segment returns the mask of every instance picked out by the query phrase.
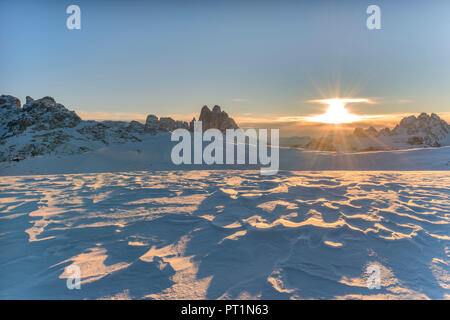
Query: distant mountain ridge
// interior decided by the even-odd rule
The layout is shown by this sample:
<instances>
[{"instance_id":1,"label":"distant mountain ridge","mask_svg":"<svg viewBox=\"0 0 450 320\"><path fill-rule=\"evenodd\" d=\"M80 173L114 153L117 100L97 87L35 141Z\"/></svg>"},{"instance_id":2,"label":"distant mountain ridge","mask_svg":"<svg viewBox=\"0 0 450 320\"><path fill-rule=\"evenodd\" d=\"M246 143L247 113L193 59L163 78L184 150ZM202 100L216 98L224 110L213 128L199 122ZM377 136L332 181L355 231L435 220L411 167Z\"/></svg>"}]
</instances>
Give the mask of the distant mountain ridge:
<instances>
[{"instance_id":1,"label":"distant mountain ridge","mask_svg":"<svg viewBox=\"0 0 450 320\"><path fill-rule=\"evenodd\" d=\"M341 136L326 136L316 139L311 139L304 143L303 147L314 150L335 151L351 152L356 151L368 151L405 149L415 147L438 147L450 145L450 125L433 112L430 116L426 113L422 113L417 117L413 115L403 118L393 129L385 128L378 131L373 127L365 128L355 128L352 134Z\"/></svg>"},{"instance_id":2,"label":"distant mountain ridge","mask_svg":"<svg viewBox=\"0 0 450 320\"><path fill-rule=\"evenodd\" d=\"M51 154L64 155L82 153L99 149L111 144L119 144L129 142L139 142L147 135L153 135L159 132L169 132L179 128L193 130L193 122L195 118L189 123L185 121L178 121L168 117L159 118L154 115L148 115L145 124L135 121L128 122L122 121L103 121L83 120L73 111L68 110L64 105L56 102L53 98L48 96L35 100L27 95L25 104L22 108L19 98L8 95L0 95L0 162L7 161L16 161L35 156ZM237 128L236 122L216 105L211 113L205 114L208 107L204 106L200 115L208 126L222 130L229 128Z\"/></svg>"},{"instance_id":3,"label":"distant mountain ridge","mask_svg":"<svg viewBox=\"0 0 450 320\"><path fill-rule=\"evenodd\" d=\"M17 161L35 156L46 155L67 155L83 153L100 149L106 146L131 142L140 142L147 137L162 132L169 132L179 128L184 128L192 131L195 118L190 122L175 120L169 117L158 117L154 115L148 115L145 124L135 121L103 121L83 120L73 111L69 110L50 96L35 100L30 97L26 97L26 103L22 107L19 99L9 95L0 95L0 162L9 161ZM413 115L402 119L393 129L385 128L378 131L374 127L365 128L356 128L351 134L328 136L318 138L300 137L280 138L280 146L302 148L312 150L346 152L354 152L448 146L450 145L450 125L434 113L430 115L423 113L418 116ZM203 125L203 129L216 128L223 132L227 129L238 128L236 122L224 111L217 105L211 110L205 105L201 110L199 119Z\"/></svg>"}]
</instances>

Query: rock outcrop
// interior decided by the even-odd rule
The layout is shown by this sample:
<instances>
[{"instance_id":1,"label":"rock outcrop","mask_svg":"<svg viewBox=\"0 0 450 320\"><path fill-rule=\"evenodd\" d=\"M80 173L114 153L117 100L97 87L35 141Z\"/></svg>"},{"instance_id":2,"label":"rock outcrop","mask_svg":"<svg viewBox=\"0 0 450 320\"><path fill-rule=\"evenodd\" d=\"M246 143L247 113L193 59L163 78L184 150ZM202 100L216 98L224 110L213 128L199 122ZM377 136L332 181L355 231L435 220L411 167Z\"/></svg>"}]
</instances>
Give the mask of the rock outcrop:
<instances>
[{"instance_id":1,"label":"rock outcrop","mask_svg":"<svg viewBox=\"0 0 450 320\"><path fill-rule=\"evenodd\" d=\"M20 117L21 111L21 105L20 100L12 96L8 95L1 95L0 98L0 139L3 139L3 137L8 136L10 131L8 125L10 122L15 121Z\"/></svg>"},{"instance_id":2,"label":"rock outcrop","mask_svg":"<svg viewBox=\"0 0 450 320\"><path fill-rule=\"evenodd\" d=\"M144 131L147 133L155 134L159 131L164 132L170 132L179 128L189 129L189 124L184 121L177 121L169 117L162 117L159 119L154 115L148 115L146 121L144 128Z\"/></svg>"},{"instance_id":3,"label":"rock outcrop","mask_svg":"<svg viewBox=\"0 0 450 320\"><path fill-rule=\"evenodd\" d=\"M51 97L45 97L41 99L35 100L28 96L26 98L26 104L21 107L20 100L12 96L2 95L0 99L0 161L24 159L29 157L48 154L75 154L97 149L112 143L136 142L140 141L139 134L144 132L144 125L137 122L130 123L118 121L83 121L74 111L70 111Z\"/></svg>"},{"instance_id":4,"label":"rock outcrop","mask_svg":"<svg viewBox=\"0 0 450 320\"><path fill-rule=\"evenodd\" d=\"M21 107L21 103L19 99L10 95L1 95L0 98L0 109L9 108L11 107L9 106L15 106L13 107L19 108Z\"/></svg>"},{"instance_id":5,"label":"rock outcrop","mask_svg":"<svg viewBox=\"0 0 450 320\"><path fill-rule=\"evenodd\" d=\"M237 129L238 127L235 121L231 118L228 115L225 111L221 111L221 107L216 105L214 106L212 111L205 105L201 110L199 121L202 121L202 129L205 130L212 128L220 129L223 133L227 129Z\"/></svg>"},{"instance_id":6,"label":"rock outcrop","mask_svg":"<svg viewBox=\"0 0 450 320\"><path fill-rule=\"evenodd\" d=\"M34 100L27 96L27 103L20 109L20 100L14 97L1 95L0 102L2 113L2 124L7 128L2 133L1 138L17 135L25 131L30 127L35 131L48 130L59 128L73 128L81 122L81 118L73 111L66 109L63 105L56 103L54 99L50 97L45 97L38 100Z\"/></svg>"},{"instance_id":7,"label":"rock outcrop","mask_svg":"<svg viewBox=\"0 0 450 320\"><path fill-rule=\"evenodd\" d=\"M154 115L148 115L146 119L146 121L144 129L145 132L155 134L159 129L159 118Z\"/></svg>"},{"instance_id":8,"label":"rock outcrop","mask_svg":"<svg viewBox=\"0 0 450 320\"><path fill-rule=\"evenodd\" d=\"M215 105L212 111L206 106L203 107L200 114L199 121L202 121L202 127L203 131L211 128L215 128L225 132L226 129L237 129L238 127L235 121L229 117L227 113L221 110L220 106ZM169 117L163 117L159 118L151 113L147 117L143 132L154 134L158 132L170 132L180 128L187 129L193 132L194 128L195 117L189 122L175 120Z\"/></svg>"}]
</instances>

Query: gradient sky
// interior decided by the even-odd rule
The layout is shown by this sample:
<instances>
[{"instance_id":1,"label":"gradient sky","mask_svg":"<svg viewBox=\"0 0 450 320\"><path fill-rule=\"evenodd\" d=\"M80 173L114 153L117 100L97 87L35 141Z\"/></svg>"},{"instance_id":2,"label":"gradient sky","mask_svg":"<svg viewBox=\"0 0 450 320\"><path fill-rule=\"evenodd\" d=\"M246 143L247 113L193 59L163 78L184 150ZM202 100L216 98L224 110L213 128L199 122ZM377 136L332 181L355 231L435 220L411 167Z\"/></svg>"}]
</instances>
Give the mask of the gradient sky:
<instances>
[{"instance_id":1,"label":"gradient sky","mask_svg":"<svg viewBox=\"0 0 450 320\"><path fill-rule=\"evenodd\" d=\"M238 119L270 119L281 116L301 116L323 112L324 105L308 103L307 100L340 96L365 97L375 100L377 104L356 104L347 106L353 112L362 114L417 113L421 111L443 113L450 111L450 1L432 1L395 0L347 1L343 0L325 1L116 1L0 1L1 72L0 93L13 95L23 99L27 95L37 98L48 95L85 117L140 118L147 114L189 116L199 113L201 106L218 104ZM366 7L374 3L381 7L382 29L370 31L366 27ZM66 29L66 9L72 3L81 7L82 30Z\"/></svg>"}]
</instances>

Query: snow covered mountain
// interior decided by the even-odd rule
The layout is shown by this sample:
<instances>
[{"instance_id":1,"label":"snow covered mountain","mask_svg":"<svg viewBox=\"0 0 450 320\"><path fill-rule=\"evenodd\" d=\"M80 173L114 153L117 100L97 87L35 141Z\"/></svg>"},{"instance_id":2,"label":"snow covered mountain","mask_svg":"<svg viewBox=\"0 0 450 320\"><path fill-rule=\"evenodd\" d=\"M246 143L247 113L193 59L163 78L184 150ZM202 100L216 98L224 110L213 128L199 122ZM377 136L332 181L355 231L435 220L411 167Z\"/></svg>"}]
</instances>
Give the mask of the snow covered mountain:
<instances>
[{"instance_id":1,"label":"snow covered mountain","mask_svg":"<svg viewBox=\"0 0 450 320\"><path fill-rule=\"evenodd\" d=\"M11 96L1 95L0 100L0 161L19 160L39 155L52 154L77 154L96 149L112 143L121 143L131 141L139 141L139 135L144 127L141 123L142 129L134 123L111 121L100 122L94 121L83 121L74 111L70 111L50 97L46 97L37 100L27 97L27 102L21 109L19 99Z\"/></svg>"},{"instance_id":2,"label":"snow covered mountain","mask_svg":"<svg viewBox=\"0 0 450 320\"><path fill-rule=\"evenodd\" d=\"M136 121L127 122L121 121L101 121L83 120L73 111L58 103L51 97L34 100L30 97L26 97L26 104L22 107L19 99L9 95L0 95L0 162L9 161L18 161L35 156L46 155L67 155L78 154L96 150L111 145L142 141L146 136L155 134L159 132L168 132L180 128L191 129L192 125L184 121L177 121L169 117L163 117L159 118L154 115L148 115L145 125ZM216 105L212 112L204 105L201 115L211 126L222 130L237 126L233 120Z\"/></svg>"},{"instance_id":3,"label":"snow covered mountain","mask_svg":"<svg viewBox=\"0 0 450 320\"><path fill-rule=\"evenodd\" d=\"M422 147L438 147L450 145L450 125L444 120L434 113L430 114L422 113L417 117L413 115L404 118L393 129L385 128L379 131L372 127L366 129L360 128L355 128L352 134L344 136L337 135L331 136L327 136L312 140L305 144L305 148L315 150L351 152L360 151L395 150Z\"/></svg>"},{"instance_id":4,"label":"snow covered mountain","mask_svg":"<svg viewBox=\"0 0 450 320\"><path fill-rule=\"evenodd\" d=\"M177 121L168 117L159 118L154 115L149 115L145 124L135 121L128 122L120 121L102 121L82 120L75 112L68 109L50 97L45 97L37 100L27 97L23 108L19 99L9 95L1 95L0 100L0 162L11 161L18 161L36 156L49 155L55 156L80 154L119 144L130 143L142 143L142 147L151 145L148 138L160 132L169 132L179 128L192 129L195 118L189 123L185 121ZM422 113L417 117L413 115L405 118L393 129L385 128L379 131L372 127L368 129L356 128L353 133L345 136L341 135L329 136L314 139L307 137L281 138L280 145L286 147L303 147L310 150L352 152L367 151L398 150L414 148L450 146L450 126L436 114L430 114ZM229 128L238 128L236 122L217 105L211 110L205 105L201 111L199 119L203 122L203 129L217 128L223 131ZM171 141L167 136L164 140L167 144Z\"/></svg>"}]
</instances>

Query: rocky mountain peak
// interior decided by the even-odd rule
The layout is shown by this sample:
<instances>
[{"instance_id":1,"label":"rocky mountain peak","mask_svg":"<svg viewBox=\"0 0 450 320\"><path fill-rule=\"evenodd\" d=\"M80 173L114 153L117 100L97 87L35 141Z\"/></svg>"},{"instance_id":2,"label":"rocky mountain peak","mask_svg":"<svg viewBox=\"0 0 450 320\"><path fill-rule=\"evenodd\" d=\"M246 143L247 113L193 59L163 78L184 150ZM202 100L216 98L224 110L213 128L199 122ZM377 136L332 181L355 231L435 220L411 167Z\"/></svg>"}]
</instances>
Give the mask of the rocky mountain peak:
<instances>
[{"instance_id":1,"label":"rocky mountain peak","mask_svg":"<svg viewBox=\"0 0 450 320\"><path fill-rule=\"evenodd\" d=\"M58 128L73 128L81 122L81 118L73 111L68 110L64 105L58 103L51 97L46 96L46 97L36 100L27 99L28 102L23 106L21 116L17 123L11 125L25 129L31 126L36 130L48 130Z\"/></svg>"},{"instance_id":2,"label":"rocky mountain peak","mask_svg":"<svg viewBox=\"0 0 450 320\"><path fill-rule=\"evenodd\" d=\"M21 107L21 103L19 99L15 97L8 95L1 95L0 98L0 139L4 136L9 134L8 124L12 121L17 120L20 115L22 110Z\"/></svg>"},{"instance_id":3,"label":"rocky mountain peak","mask_svg":"<svg viewBox=\"0 0 450 320\"><path fill-rule=\"evenodd\" d=\"M237 129L238 127L235 121L231 118L228 115L225 111L222 111L220 106L216 105L214 106L212 111L205 105L201 110L199 121L202 121L202 129L205 130L213 128L223 131L227 129Z\"/></svg>"},{"instance_id":4,"label":"rocky mountain peak","mask_svg":"<svg viewBox=\"0 0 450 320\"><path fill-rule=\"evenodd\" d=\"M369 128L365 130L366 135L372 136L376 137L378 135L378 131L372 126L370 127Z\"/></svg>"},{"instance_id":5,"label":"rocky mountain peak","mask_svg":"<svg viewBox=\"0 0 450 320\"><path fill-rule=\"evenodd\" d=\"M1 95L0 98L0 108L8 108L8 109L12 107L19 108L21 107L21 103L19 99L13 96L9 95Z\"/></svg>"},{"instance_id":6,"label":"rocky mountain peak","mask_svg":"<svg viewBox=\"0 0 450 320\"><path fill-rule=\"evenodd\" d=\"M26 97L27 103L20 109L20 100L11 96L1 95L0 100L1 113L0 134L1 137L13 136L23 132L30 127L34 130L38 131L43 130L48 130L58 128L69 128L74 127L81 122L81 118L73 111L66 109L63 105L58 103L51 97L45 97L38 100L34 100L30 97Z\"/></svg>"},{"instance_id":7,"label":"rocky mountain peak","mask_svg":"<svg viewBox=\"0 0 450 320\"><path fill-rule=\"evenodd\" d=\"M425 138L425 140L438 140L442 138L448 134L450 130L450 126L436 114L432 112L431 116L426 113L421 113L417 118L415 115L403 118L397 126L392 130L391 135L415 135L422 138Z\"/></svg>"},{"instance_id":8,"label":"rocky mountain peak","mask_svg":"<svg viewBox=\"0 0 450 320\"><path fill-rule=\"evenodd\" d=\"M158 117L152 114L147 116L144 131L148 133L155 134L159 131L165 132L169 132L178 129L178 128L189 129L189 124L184 121L177 121L169 117L162 117L158 119Z\"/></svg>"},{"instance_id":9,"label":"rocky mountain peak","mask_svg":"<svg viewBox=\"0 0 450 320\"><path fill-rule=\"evenodd\" d=\"M444 120L434 113L428 114L423 112L418 116L412 115L404 118L396 125L394 129L385 128L378 131L373 127L366 128L355 128L351 134L337 139L328 139L323 137L318 139L313 139L305 145L309 149L334 151L336 150L347 151L369 151L408 148L412 146L417 147L437 147L450 145L450 125Z\"/></svg>"}]
</instances>

